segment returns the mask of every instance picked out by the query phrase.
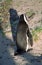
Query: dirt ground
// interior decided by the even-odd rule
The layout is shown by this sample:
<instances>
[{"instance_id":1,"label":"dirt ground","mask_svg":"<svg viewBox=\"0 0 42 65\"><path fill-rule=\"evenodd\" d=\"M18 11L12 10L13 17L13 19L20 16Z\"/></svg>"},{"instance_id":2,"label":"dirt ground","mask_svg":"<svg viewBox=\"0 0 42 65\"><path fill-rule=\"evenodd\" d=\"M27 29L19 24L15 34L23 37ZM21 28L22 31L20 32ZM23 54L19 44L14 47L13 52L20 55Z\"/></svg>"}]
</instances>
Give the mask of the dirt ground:
<instances>
[{"instance_id":1,"label":"dirt ground","mask_svg":"<svg viewBox=\"0 0 42 65\"><path fill-rule=\"evenodd\" d=\"M14 56L14 52L16 51L14 49L15 49L14 42L13 42L12 33L11 32L8 32L3 37L2 33L0 32L0 65L42 65L42 32L37 35L39 36L39 40L37 42L34 42L33 47L32 46L33 50L28 51L27 53L24 53L20 55ZM13 2L12 2L12 6L10 7L11 8L15 9L19 15L23 13L28 12L28 10L33 10L36 14L34 18L32 21L38 21L42 19L42 0L13 0ZM34 23L33 23L34 26ZM31 21L30 21L31 22Z\"/></svg>"}]
</instances>

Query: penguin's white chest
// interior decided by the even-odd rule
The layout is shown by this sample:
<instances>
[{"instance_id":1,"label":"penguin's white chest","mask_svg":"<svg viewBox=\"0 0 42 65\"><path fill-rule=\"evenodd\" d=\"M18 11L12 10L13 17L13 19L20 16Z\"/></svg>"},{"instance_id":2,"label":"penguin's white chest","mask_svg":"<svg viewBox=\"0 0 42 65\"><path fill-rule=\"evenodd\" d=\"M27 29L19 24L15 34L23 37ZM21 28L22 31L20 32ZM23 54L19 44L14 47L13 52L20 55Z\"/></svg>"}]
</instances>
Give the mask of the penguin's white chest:
<instances>
[{"instance_id":1,"label":"penguin's white chest","mask_svg":"<svg viewBox=\"0 0 42 65\"><path fill-rule=\"evenodd\" d=\"M29 41L28 43L28 37L26 33L26 39L27 43L26 50L27 52L29 48L29 43L28 45Z\"/></svg>"}]
</instances>

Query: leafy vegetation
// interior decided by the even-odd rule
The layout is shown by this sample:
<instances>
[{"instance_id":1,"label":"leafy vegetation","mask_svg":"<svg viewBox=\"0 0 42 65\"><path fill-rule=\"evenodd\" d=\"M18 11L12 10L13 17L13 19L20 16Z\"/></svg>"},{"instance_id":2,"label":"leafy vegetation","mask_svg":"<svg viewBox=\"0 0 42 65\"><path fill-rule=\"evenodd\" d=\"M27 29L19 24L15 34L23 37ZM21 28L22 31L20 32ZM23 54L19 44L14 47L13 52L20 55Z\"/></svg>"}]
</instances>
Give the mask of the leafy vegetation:
<instances>
[{"instance_id":1,"label":"leafy vegetation","mask_svg":"<svg viewBox=\"0 0 42 65\"><path fill-rule=\"evenodd\" d=\"M8 19L8 15L9 15L8 11L10 7L12 0L3 0L5 1L1 1L0 6L0 31L4 36L4 28L6 28L10 25Z\"/></svg>"},{"instance_id":2,"label":"leafy vegetation","mask_svg":"<svg viewBox=\"0 0 42 65\"><path fill-rule=\"evenodd\" d=\"M12 0L5 0L2 2L1 0L0 7L0 34L1 32L4 37L5 35L5 31L4 33L5 27L7 29L10 25L8 19L8 14L9 16L8 11L9 10Z\"/></svg>"},{"instance_id":3,"label":"leafy vegetation","mask_svg":"<svg viewBox=\"0 0 42 65\"><path fill-rule=\"evenodd\" d=\"M38 33L42 32L42 27L36 27L33 31L32 29L32 34L35 41L37 41L39 37L38 38Z\"/></svg>"}]
</instances>

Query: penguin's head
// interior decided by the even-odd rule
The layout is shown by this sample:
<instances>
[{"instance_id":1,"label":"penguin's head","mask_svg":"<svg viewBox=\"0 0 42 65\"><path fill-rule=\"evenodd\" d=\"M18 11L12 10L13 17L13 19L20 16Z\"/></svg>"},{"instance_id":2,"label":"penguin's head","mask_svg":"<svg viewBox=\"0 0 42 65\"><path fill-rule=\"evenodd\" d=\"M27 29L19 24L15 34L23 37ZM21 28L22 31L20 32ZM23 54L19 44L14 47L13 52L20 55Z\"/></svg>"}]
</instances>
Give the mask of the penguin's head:
<instances>
[{"instance_id":1,"label":"penguin's head","mask_svg":"<svg viewBox=\"0 0 42 65\"><path fill-rule=\"evenodd\" d=\"M28 21L28 17L24 14L21 14L20 17L19 21L24 22L28 25L29 19Z\"/></svg>"}]
</instances>

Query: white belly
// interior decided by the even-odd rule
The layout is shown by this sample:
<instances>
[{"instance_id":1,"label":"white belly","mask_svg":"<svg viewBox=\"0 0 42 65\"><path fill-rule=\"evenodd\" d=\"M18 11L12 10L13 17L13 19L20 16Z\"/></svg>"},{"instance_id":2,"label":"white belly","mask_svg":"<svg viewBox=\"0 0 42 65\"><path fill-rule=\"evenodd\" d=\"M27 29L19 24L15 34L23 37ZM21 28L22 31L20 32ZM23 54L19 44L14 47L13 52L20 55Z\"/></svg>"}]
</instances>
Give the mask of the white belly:
<instances>
[{"instance_id":1,"label":"white belly","mask_svg":"<svg viewBox=\"0 0 42 65\"><path fill-rule=\"evenodd\" d=\"M29 44L28 40L28 36L26 35L27 46L26 47L26 52L27 50L28 52L29 46L28 42Z\"/></svg>"}]
</instances>

